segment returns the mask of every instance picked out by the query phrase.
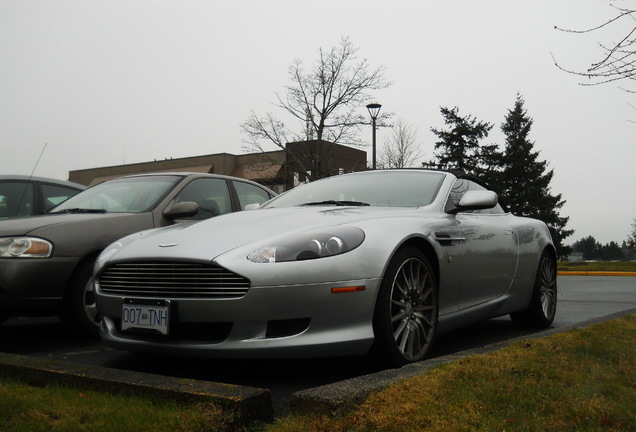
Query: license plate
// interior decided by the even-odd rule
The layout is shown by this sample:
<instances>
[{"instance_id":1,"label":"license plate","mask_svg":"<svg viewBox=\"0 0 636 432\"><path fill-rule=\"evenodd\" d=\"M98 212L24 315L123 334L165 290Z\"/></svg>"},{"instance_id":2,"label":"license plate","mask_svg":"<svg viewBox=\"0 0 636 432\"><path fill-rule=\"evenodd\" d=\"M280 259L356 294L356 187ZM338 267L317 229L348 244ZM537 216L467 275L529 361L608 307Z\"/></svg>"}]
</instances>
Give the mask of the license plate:
<instances>
[{"instance_id":1,"label":"license plate","mask_svg":"<svg viewBox=\"0 0 636 432\"><path fill-rule=\"evenodd\" d=\"M140 329L153 330L164 335L168 335L169 321L169 301L165 300L159 300L155 301L132 299L125 299L122 307L121 326L122 331L133 329Z\"/></svg>"}]
</instances>

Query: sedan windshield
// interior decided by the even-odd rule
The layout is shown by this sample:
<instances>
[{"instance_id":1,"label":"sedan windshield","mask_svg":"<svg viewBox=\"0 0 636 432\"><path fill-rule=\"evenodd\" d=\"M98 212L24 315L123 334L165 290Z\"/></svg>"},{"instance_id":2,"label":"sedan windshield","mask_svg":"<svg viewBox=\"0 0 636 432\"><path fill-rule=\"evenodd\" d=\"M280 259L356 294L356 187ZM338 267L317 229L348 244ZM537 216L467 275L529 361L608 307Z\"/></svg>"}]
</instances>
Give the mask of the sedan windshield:
<instances>
[{"instance_id":1,"label":"sedan windshield","mask_svg":"<svg viewBox=\"0 0 636 432\"><path fill-rule=\"evenodd\" d=\"M92 213L96 212L111 213L142 213L155 207L158 203L177 182L184 177L180 176L165 175L167 176L147 176L118 179L105 182L90 188L78 194L51 210L51 213Z\"/></svg>"},{"instance_id":2,"label":"sedan windshield","mask_svg":"<svg viewBox=\"0 0 636 432\"><path fill-rule=\"evenodd\" d=\"M428 205L433 202L446 175L438 172L414 171L388 171L372 171L347 175L341 175L310 183L301 185L267 203L266 208L316 205L335 206L368 206L395 207L419 207Z\"/></svg>"}]
</instances>

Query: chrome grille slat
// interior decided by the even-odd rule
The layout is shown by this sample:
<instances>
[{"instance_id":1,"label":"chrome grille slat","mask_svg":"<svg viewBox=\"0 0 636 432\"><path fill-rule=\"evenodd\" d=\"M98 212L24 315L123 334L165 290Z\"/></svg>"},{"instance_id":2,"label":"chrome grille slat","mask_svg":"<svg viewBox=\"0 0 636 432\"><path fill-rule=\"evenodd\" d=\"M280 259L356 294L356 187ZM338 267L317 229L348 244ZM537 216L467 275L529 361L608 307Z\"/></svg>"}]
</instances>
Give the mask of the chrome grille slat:
<instances>
[{"instance_id":1,"label":"chrome grille slat","mask_svg":"<svg viewBox=\"0 0 636 432\"><path fill-rule=\"evenodd\" d=\"M101 292L105 294L140 297L181 298L238 298L244 296L250 288L249 280L218 266L195 263L145 262L121 263L114 264L105 269L100 276L98 281Z\"/></svg>"},{"instance_id":2,"label":"chrome grille slat","mask_svg":"<svg viewBox=\"0 0 636 432\"><path fill-rule=\"evenodd\" d=\"M189 286L193 283L198 285L209 286L217 285L222 286L234 284L242 286L243 282L239 280L233 281L202 280L194 278L187 280L166 281L155 278L135 278L135 280L122 278L115 280L108 278L101 278L102 283L106 282L114 285L119 282L124 283L128 285L133 284L142 286L150 283L154 284L172 286Z\"/></svg>"}]
</instances>

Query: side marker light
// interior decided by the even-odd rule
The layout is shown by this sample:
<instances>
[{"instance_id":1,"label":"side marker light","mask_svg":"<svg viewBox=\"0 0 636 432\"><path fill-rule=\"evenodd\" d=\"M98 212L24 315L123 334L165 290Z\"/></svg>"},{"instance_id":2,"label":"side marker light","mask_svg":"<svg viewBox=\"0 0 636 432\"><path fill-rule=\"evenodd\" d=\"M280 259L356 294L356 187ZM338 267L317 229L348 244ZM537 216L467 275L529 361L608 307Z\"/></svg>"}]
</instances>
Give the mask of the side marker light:
<instances>
[{"instance_id":1,"label":"side marker light","mask_svg":"<svg viewBox=\"0 0 636 432\"><path fill-rule=\"evenodd\" d=\"M366 286L352 286L350 287L342 287L332 288L331 291L333 293L357 292L358 292L366 290Z\"/></svg>"}]
</instances>

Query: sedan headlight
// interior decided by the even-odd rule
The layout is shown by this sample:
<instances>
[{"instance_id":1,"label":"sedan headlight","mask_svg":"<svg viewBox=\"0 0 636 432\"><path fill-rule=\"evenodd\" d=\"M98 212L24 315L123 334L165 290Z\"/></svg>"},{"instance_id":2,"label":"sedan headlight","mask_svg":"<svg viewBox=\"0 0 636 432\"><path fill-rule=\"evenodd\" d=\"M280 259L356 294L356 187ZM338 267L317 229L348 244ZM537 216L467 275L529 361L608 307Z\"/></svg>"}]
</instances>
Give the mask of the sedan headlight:
<instances>
[{"instance_id":1,"label":"sedan headlight","mask_svg":"<svg viewBox=\"0 0 636 432\"><path fill-rule=\"evenodd\" d=\"M361 229L353 227L336 227L327 232L321 232L297 235L270 245L264 246L246 256L248 260L255 263L268 263L283 262L307 260L333 256L348 252L356 248L363 242L365 235Z\"/></svg>"},{"instance_id":2,"label":"sedan headlight","mask_svg":"<svg viewBox=\"0 0 636 432\"><path fill-rule=\"evenodd\" d=\"M46 258L51 256L53 248L53 244L48 241L40 238L30 237L4 237L0 239L0 258Z\"/></svg>"}]
</instances>

